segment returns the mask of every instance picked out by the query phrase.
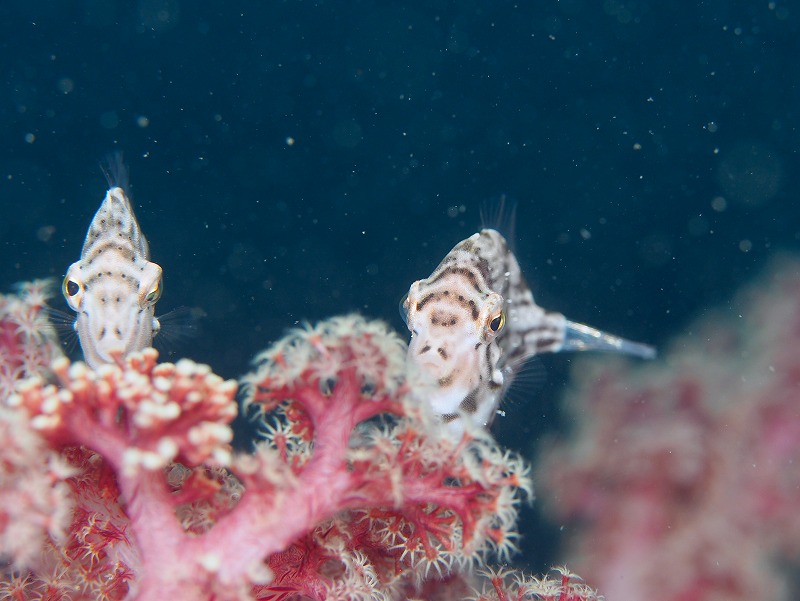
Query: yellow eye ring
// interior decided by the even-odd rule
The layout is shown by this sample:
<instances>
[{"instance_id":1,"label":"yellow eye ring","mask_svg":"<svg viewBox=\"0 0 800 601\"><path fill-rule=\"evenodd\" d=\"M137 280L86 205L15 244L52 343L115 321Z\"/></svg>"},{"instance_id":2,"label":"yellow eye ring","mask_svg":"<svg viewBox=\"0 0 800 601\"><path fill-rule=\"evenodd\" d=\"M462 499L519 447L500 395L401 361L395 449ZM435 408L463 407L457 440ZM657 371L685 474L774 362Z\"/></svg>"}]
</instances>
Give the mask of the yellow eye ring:
<instances>
[{"instance_id":1,"label":"yellow eye ring","mask_svg":"<svg viewBox=\"0 0 800 601\"><path fill-rule=\"evenodd\" d=\"M489 329L495 334L502 330L505 324L505 312L501 312L491 318L488 325Z\"/></svg>"},{"instance_id":2,"label":"yellow eye ring","mask_svg":"<svg viewBox=\"0 0 800 601\"><path fill-rule=\"evenodd\" d=\"M148 292L144 299L145 303L154 303L159 300L162 290L160 282L149 292Z\"/></svg>"},{"instance_id":3,"label":"yellow eye ring","mask_svg":"<svg viewBox=\"0 0 800 601\"><path fill-rule=\"evenodd\" d=\"M68 277L63 280L62 290L65 297L73 297L77 295L81 290L82 286L78 282Z\"/></svg>"}]
</instances>

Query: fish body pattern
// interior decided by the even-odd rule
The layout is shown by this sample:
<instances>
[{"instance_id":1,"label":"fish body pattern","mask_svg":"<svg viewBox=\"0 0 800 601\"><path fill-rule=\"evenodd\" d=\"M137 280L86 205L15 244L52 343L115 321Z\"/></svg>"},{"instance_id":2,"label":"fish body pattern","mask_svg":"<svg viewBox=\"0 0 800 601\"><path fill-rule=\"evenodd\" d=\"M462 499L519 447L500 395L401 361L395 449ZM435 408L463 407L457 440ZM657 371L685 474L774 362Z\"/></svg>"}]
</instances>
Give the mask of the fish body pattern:
<instances>
[{"instance_id":1,"label":"fish body pattern","mask_svg":"<svg viewBox=\"0 0 800 601\"><path fill-rule=\"evenodd\" d=\"M94 369L103 364L118 363L130 353L152 346L152 341L160 326L154 315L155 305L162 292L162 268L149 260L149 247L135 216L129 197L127 171L118 158L105 171L110 187L91 223L78 261L70 265L63 282L63 292L68 304L78 314L74 324L86 362Z\"/></svg>"},{"instance_id":2,"label":"fish body pattern","mask_svg":"<svg viewBox=\"0 0 800 601\"><path fill-rule=\"evenodd\" d=\"M537 305L515 257L504 237L495 229L483 229L456 245L428 278L413 282L401 307L401 312L412 335L408 352L409 361L434 383L429 396L433 408L454 432L461 432L467 419L473 426L484 427L490 424L504 395L523 363L535 355L551 352L589 350L608 351L649 358L656 355L652 347L614 336L588 326L570 321L560 313L547 311Z\"/></svg>"}]
</instances>

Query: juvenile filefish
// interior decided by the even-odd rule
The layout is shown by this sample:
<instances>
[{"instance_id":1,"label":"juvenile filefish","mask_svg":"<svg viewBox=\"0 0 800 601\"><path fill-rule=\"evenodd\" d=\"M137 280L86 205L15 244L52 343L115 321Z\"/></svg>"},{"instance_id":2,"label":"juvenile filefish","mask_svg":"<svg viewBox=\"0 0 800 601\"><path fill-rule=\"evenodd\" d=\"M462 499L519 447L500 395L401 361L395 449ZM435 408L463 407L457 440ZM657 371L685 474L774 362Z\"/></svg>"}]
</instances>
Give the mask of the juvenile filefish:
<instances>
[{"instance_id":1,"label":"juvenile filefish","mask_svg":"<svg viewBox=\"0 0 800 601\"><path fill-rule=\"evenodd\" d=\"M148 243L141 231L129 199L128 172L119 155L114 155L103 168L110 188L90 225L81 253L80 260L70 266L63 281L63 293L68 304L78 314L73 326L77 332L86 362L93 368L108 363L119 363L127 354L151 346L154 335L159 331L160 325L154 314L154 309L162 291L162 268L150 261Z\"/></svg>"},{"instance_id":2,"label":"juvenile filefish","mask_svg":"<svg viewBox=\"0 0 800 601\"><path fill-rule=\"evenodd\" d=\"M655 348L608 334L586 325L569 321L561 313L547 311L536 304L515 257L503 236L493 229L484 229L456 245L428 278L414 282L401 305L401 313L412 335L407 358L436 384L428 396L434 409L456 434L464 430L463 419L483 428L490 424L504 395L523 363L533 356L544 353L591 350L616 352L644 358L655 357Z\"/></svg>"}]
</instances>

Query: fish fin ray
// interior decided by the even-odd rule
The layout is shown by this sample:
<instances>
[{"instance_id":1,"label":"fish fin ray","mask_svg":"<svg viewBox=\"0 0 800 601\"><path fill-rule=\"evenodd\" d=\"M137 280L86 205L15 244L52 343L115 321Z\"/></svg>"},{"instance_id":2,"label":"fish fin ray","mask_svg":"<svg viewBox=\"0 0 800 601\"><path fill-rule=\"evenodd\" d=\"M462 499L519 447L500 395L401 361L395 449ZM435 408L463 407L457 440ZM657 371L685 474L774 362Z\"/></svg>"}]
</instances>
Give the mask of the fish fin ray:
<instances>
[{"instance_id":1,"label":"fish fin ray","mask_svg":"<svg viewBox=\"0 0 800 601\"><path fill-rule=\"evenodd\" d=\"M129 198L131 193L130 186L129 168L124 161L124 153L120 150L116 150L107 154L100 163L100 167L107 181L110 188L119 187L123 189Z\"/></svg>"},{"instance_id":2,"label":"fish fin ray","mask_svg":"<svg viewBox=\"0 0 800 601\"><path fill-rule=\"evenodd\" d=\"M157 317L160 327L157 334L154 338L154 347L166 358L177 354L182 347L190 340L198 337L201 332L201 320L207 316L206 312L200 307L192 307L182 306L171 310Z\"/></svg>"},{"instance_id":3,"label":"fish fin ray","mask_svg":"<svg viewBox=\"0 0 800 601\"><path fill-rule=\"evenodd\" d=\"M588 350L609 352L639 357L645 359L652 359L656 357L656 351L655 347L616 336L599 330L587 325L567 320L564 341L560 351L581 351Z\"/></svg>"},{"instance_id":4,"label":"fish fin ray","mask_svg":"<svg viewBox=\"0 0 800 601\"><path fill-rule=\"evenodd\" d=\"M515 252L514 248L516 237L516 216L517 202L509 197L505 194L501 194L499 197L488 199L483 201L480 208L481 226L482 229L492 229L500 233L506 239L510 252Z\"/></svg>"}]
</instances>

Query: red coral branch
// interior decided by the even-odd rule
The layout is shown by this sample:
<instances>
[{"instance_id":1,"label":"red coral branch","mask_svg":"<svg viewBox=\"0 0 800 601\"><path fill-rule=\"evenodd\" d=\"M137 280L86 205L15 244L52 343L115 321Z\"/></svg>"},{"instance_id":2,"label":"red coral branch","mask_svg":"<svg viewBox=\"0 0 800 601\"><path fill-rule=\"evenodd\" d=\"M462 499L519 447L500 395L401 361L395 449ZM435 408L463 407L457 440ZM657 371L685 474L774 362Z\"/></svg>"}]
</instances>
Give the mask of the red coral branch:
<instances>
[{"instance_id":1,"label":"red coral branch","mask_svg":"<svg viewBox=\"0 0 800 601\"><path fill-rule=\"evenodd\" d=\"M0 421L13 434L0 456L7 467L0 491L0 507L9 517L20 473L33 475L38 487L18 513L34 527L30 532L39 561L13 546L10 520L0 521L2 553L12 552L17 569L30 569L28 576L8 572L0 593L13 598L134 599L328 599L402 598L435 590L434 582L455 582L454 573L484 562L494 550L504 559L513 548L519 493L530 490L527 469L517 456L500 450L486 433L452 441L426 413L423 393L406 376L404 343L384 326L355 316L334 319L292 333L258 358L259 368L244 380L245 406L257 409L264 437L253 455L232 454L230 422L236 414L235 386L189 360L159 364L152 348L126 358L122 365L103 366L96 371L62 358L53 361L54 383L43 370L17 374L21 335L34 354L42 347L29 327L8 327L0 310L0 343L12 360L0 359L3 373L15 373Z\"/></svg>"}]
</instances>

